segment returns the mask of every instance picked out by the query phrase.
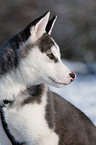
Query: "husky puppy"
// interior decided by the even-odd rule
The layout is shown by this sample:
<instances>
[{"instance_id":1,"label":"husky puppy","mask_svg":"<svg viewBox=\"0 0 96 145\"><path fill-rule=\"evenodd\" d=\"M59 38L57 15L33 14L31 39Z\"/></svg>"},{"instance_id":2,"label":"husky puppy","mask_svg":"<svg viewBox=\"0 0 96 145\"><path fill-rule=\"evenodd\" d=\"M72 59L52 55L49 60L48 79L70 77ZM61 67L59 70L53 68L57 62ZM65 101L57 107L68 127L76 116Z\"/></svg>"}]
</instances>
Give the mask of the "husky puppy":
<instances>
[{"instance_id":1,"label":"husky puppy","mask_svg":"<svg viewBox=\"0 0 96 145\"><path fill-rule=\"evenodd\" d=\"M1 47L0 52L0 93L1 115L2 123L5 131L12 144L13 145L96 145L96 128L88 118L80 111L68 102L56 94L50 91L47 85L51 85L57 87L63 87L73 81L77 77L74 73L63 64L60 58L60 50L57 44L51 36L52 29L57 18L55 15L50 21L49 18L50 12L47 12L42 16L31 23L23 30L9 40Z\"/></svg>"}]
</instances>

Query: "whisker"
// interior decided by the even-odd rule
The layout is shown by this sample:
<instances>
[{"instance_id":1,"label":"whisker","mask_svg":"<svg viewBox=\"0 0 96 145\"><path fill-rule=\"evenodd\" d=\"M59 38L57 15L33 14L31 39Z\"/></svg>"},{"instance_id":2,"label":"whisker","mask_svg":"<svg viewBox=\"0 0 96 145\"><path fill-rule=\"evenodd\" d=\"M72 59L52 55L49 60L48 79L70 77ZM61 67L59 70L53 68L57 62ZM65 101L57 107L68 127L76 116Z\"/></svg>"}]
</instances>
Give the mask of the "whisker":
<instances>
[{"instance_id":1,"label":"whisker","mask_svg":"<svg viewBox=\"0 0 96 145\"><path fill-rule=\"evenodd\" d=\"M63 48L62 47L61 52L63 52L67 49L69 48Z\"/></svg>"}]
</instances>

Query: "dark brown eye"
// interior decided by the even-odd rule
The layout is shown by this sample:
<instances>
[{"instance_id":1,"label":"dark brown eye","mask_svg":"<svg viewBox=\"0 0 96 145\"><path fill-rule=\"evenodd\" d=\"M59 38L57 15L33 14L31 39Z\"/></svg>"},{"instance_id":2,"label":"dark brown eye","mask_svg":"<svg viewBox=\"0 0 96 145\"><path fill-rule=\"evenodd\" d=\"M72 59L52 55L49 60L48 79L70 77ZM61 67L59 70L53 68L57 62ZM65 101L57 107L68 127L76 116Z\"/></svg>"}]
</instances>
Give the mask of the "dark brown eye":
<instances>
[{"instance_id":1,"label":"dark brown eye","mask_svg":"<svg viewBox=\"0 0 96 145\"><path fill-rule=\"evenodd\" d=\"M56 57L52 54L54 53L51 53L49 54L46 55L51 59L54 59Z\"/></svg>"},{"instance_id":2,"label":"dark brown eye","mask_svg":"<svg viewBox=\"0 0 96 145\"><path fill-rule=\"evenodd\" d=\"M55 63L59 61L58 60L53 54L54 53L50 53L46 55L52 60L54 60Z\"/></svg>"}]
</instances>

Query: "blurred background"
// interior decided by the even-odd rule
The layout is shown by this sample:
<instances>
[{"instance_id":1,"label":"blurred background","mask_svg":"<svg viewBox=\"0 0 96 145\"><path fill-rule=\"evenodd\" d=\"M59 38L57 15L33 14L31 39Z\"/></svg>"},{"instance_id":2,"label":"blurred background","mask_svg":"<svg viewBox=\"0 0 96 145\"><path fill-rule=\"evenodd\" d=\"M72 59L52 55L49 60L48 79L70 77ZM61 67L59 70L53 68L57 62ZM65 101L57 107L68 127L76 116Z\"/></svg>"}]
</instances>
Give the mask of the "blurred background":
<instances>
[{"instance_id":1,"label":"blurred background","mask_svg":"<svg viewBox=\"0 0 96 145\"><path fill-rule=\"evenodd\" d=\"M46 1L42 0L0 0L0 45L6 40L8 39L25 27L25 26L36 18L40 16L46 12L47 10L51 11L51 16L56 15L58 16L58 18L52 34L53 37L59 45L61 49L62 58L64 63L73 71L77 74L77 80L72 83L64 88L60 89L58 89L51 87L52 90L58 93L80 109L87 114L96 126L96 0L50 0Z\"/></svg>"}]
</instances>

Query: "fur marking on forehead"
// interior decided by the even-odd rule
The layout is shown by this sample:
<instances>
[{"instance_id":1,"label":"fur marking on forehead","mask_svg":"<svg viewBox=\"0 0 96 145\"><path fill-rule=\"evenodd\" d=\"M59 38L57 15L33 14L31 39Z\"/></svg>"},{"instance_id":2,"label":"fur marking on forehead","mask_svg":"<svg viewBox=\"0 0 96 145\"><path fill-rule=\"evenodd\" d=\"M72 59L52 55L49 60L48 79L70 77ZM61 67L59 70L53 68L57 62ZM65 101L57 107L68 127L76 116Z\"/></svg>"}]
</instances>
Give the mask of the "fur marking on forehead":
<instances>
[{"instance_id":1,"label":"fur marking on forehead","mask_svg":"<svg viewBox=\"0 0 96 145\"><path fill-rule=\"evenodd\" d=\"M30 51L32 50L35 45L36 44L34 44L28 43L30 44L26 44L23 49L21 49L19 53L22 58L25 58Z\"/></svg>"},{"instance_id":2,"label":"fur marking on forehead","mask_svg":"<svg viewBox=\"0 0 96 145\"><path fill-rule=\"evenodd\" d=\"M20 55L22 58L26 57L28 53L30 53L31 50L36 48L34 47L37 46L38 46L41 52L46 52L52 48L53 45L54 47L54 43L50 36L51 35L49 35L45 33L43 36L42 34L42 36L37 42L33 44L29 43L25 45L23 49L20 50Z\"/></svg>"},{"instance_id":3,"label":"fur marking on forehead","mask_svg":"<svg viewBox=\"0 0 96 145\"><path fill-rule=\"evenodd\" d=\"M41 51L42 52L47 52L49 49L50 51L50 49L54 44L54 43L51 38L50 35L49 35L45 33L39 40L38 43L39 48Z\"/></svg>"}]
</instances>

